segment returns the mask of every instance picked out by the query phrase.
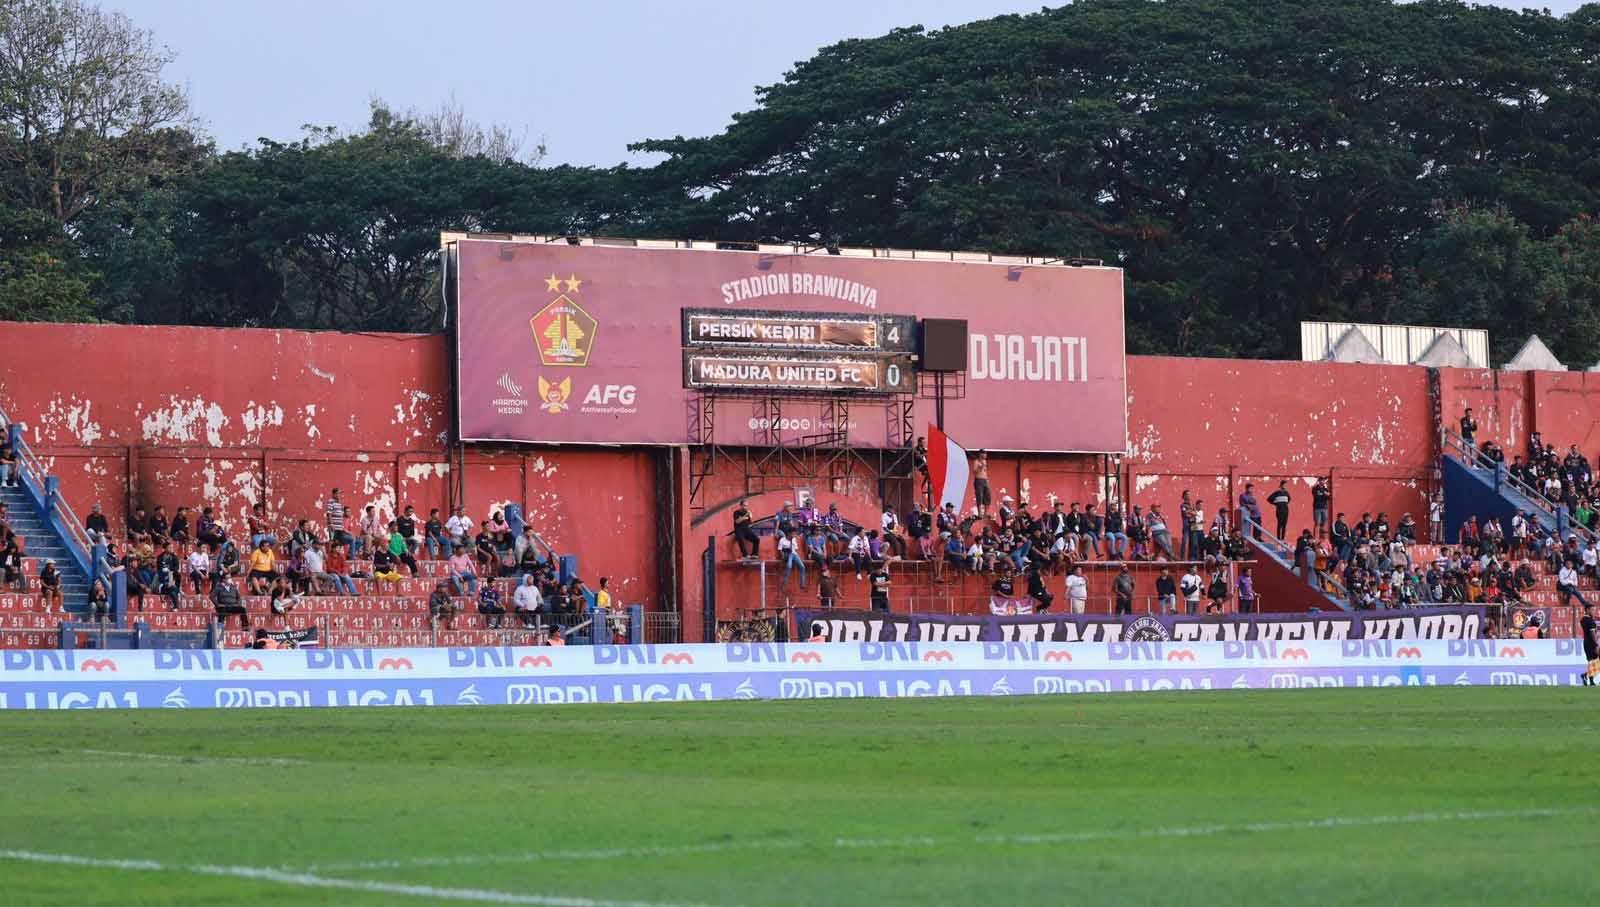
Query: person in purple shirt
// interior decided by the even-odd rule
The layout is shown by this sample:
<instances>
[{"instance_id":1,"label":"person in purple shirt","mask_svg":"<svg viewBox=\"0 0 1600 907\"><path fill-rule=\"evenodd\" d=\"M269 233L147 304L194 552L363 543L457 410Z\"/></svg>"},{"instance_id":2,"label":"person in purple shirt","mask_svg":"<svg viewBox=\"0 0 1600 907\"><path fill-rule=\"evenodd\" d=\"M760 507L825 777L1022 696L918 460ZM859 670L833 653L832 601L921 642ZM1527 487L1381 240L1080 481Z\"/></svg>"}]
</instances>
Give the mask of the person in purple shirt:
<instances>
[{"instance_id":1,"label":"person in purple shirt","mask_svg":"<svg viewBox=\"0 0 1600 907\"><path fill-rule=\"evenodd\" d=\"M881 563L883 560L883 553L884 543L876 529L868 532L868 540L869 554L870 558L873 563Z\"/></svg>"},{"instance_id":2,"label":"person in purple shirt","mask_svg":"<svg viewBox=\"0 0 1600 907\"><path fill-rule=\"evenodd\" d=\"M1240 495L1239 502L1241 508L1249 519L1256 523L1252 529L1255 539L1260 540L1262 536L1261 522L1262 516L1260 506L1255 496L1253 483L1247 483L1244 492Z\"/></svg>"},{"instance_id":3,"label":"person in purple shirt","mask_svg":"<svg viewBox=\"0 0 1600 907\"><path fill-rule=\"evenodd\" d=\"M1256 613L1256 596L1253 586L1252 567L1242 567L1237 583L1238 609L1240 613Z\"/></svg>"}]
</instances>

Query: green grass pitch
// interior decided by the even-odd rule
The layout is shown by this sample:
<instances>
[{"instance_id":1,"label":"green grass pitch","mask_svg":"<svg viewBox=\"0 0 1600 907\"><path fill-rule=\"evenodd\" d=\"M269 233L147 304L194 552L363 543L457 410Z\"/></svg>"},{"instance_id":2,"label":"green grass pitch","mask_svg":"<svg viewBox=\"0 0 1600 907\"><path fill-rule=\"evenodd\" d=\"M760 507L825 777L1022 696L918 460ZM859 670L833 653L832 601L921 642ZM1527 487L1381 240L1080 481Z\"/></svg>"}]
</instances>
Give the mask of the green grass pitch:
<instances>
[{"instance_id":1,"label":"green grass pitch","mask_svg":"<svg viewBox=\"0 0 1600 907\"><path fill-rule=\"evenodd\" d=\"M1585 904L1600 896L1600 763L1595 759L1600 692L1581 688L1413 688L937 700L714 703L503 708L0 713L0 903L19 905L535 904L592 907L615 905L1238 904Z\"/></svg>"}]
</instances>

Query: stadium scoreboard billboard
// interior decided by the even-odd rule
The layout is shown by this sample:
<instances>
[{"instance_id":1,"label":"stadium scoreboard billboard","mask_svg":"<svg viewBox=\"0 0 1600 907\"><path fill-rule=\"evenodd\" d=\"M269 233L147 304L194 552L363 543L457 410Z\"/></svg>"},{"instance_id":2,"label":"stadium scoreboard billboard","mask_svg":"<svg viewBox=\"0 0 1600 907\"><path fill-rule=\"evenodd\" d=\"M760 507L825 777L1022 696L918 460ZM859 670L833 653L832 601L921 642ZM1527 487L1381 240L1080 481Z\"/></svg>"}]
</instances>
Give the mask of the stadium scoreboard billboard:
<instances>
[{"instance_id":1,"label":"stadium scoreboard billboard","mask_svg":"<svg viewBox=\"0 0 1600 907\"><path fill-rule=\"evenodd\" d=\"M1122 271L1112 268L872 254L780 254L664 244L629 246L466 237L453 241L446 285L455 305L457 427L463 441L678 445L692 443L695 397L717 406L718 444L771 444L774 433L752 414L751 394L796 395L783 405L782 437L833 428L821 397L913 394L917 391L917 334L921 319L962 319L969 325L964 397L946 402L946 429L968 448L1027 451L1121 453L1127 445ZM890 444L888 420L856 406L847 413L851 442L865 448ZM933 401L916 400L916 422L932 421Z\"/></svg>"}]
</instances>

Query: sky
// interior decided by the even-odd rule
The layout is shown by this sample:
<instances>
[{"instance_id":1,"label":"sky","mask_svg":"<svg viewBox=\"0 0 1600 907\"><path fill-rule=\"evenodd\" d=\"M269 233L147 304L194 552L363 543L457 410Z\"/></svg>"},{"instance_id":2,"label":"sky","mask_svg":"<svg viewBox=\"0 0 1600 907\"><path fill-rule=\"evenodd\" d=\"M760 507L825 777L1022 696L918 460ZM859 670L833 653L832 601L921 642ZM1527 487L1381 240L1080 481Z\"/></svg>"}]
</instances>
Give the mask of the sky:
<instances>
[{"instance_id":1,"label":"sky","mask_svg":"<svg viewBox=\"0 0 1600 907\"><path fill-rule=\"evenodd\" d=\"M461 2L398 0L101 0L102 6L124 12L177 55L166 77L187 87L200 123L225 151L254 144L258 137L295 140L305 124L353 129L365 123L370 98L380 96L396 109L431 108L452 96L478 122L504 124L549 148L545 162L610 166L618 163L649 164L650 156L628 153L626 144L644 139L718 134L733 114L754 107L756 87L777 83L792 66L827 45L849 37L872 37L912 23L932 28L1041 8L1041 0L838 0L711 2L707 0L469 0ZM1575 0L1526 3L1506 1L1497 6L1543 8L1562 15L1581 5Z\"/></svg>"}]
</instances>

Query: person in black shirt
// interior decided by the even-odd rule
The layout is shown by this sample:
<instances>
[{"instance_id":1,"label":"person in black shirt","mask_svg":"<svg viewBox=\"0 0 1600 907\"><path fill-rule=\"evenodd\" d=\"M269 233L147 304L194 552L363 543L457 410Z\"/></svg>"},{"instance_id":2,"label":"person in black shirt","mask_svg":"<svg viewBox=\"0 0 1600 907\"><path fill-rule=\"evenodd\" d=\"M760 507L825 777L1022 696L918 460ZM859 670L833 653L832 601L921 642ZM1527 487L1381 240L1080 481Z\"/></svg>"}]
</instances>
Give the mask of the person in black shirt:
<instances>
[{"instance_id":1,"label":"person in black shirt","mask_svg":"<svg viewBox=\"0 0 1600 907\"><path fill-rule=\"evenodd\" d=\"M1276 525L1275 535L1280 539L1285 538L1288 526L1290 509L1290 494L1287 489L1287 480L1281 480L1278 486L1272 493L1268 495L1267 502L1273 506L1275 511Z\"/></svg>"},{"instance_id":2,"label":"person in black shirt","mask_svg":"<svg viewBox=\"0 0 1600 907\"><path fill-rule=\"evenodd\" d=\"M136 507L132 516L127 519L127 537L129 541L135 541L148 532L149 520L143 507Z\"/></svg>"},{"instance_id":3,"label":"person in black shirt","mask_svg":"<svg viewBox=\"0 0 1600 907\"><path fill-rule=\"evenodd\" d=\"M1319 476L1312 489L1313 515L1313 526L1316 536L1319 540L1325 537L1328 529L1328 520L1331 507L1331 489L1325 477Z\"/></svg>"},{"instance_id":4,"label":"person in black shirt","mask_svg":"<svg viewBox=\"0 0 1600 907\"><path fill-rule=\"evenodd\" d=\"M109 523L103 512L100 504L96 503L92 506L90 514L85 520L85 528L90 534L92 538L96 538L95 534L107 535L109 531Z\"/></svg>"},{"instance_id":5,"label":"person in black shirt","mask_svg":"<svg viewBox=\"0 0 1600 907\"><path fill-rule=\"evenodd\" d=\"M12 487L17 487L20 482L20 470L18 466L16 453L10 442L8 428L0 424L0 484L6 484Z\"/></svg>"},{"instance_id":6,"label":"person in black shirt","mask_svg":"<svg viewBox=\"0 0 1600 907\"><path fill-rule=\"evenodd\" d=\"M752 528L752 516L745 500L741 500L732 515L733 523L733 534L740 551L741 558L746 559L755 557L759 549L759 540Z\"/></svg>"},{"instance_id":7,"label":"person in black shirt","mask_svg":"<svg viewBox=\"0 0 1600 907\"><path fill-rule=\"evenodd\" d=\"M178 610L181 587L179 577L180 564L176 555L172 552L170 544L163 542L156 563L156 593L168 597L170 610Z\"/></svg>"},{"instance_id":8,"label":"person in black shirt","mask_svg":"<svg viewBox=\"0 0 1600 907\"><path fill-rule=\"evenodd\" d=\"M1473 408L1467 407L1459 423L1461 440L1468 446L1475 445L1475 435L1478 425L1473 416Z\"/></svg>"},{"instance_id":9,"label":"person in black shirt","mask_svg":"<svg viewBox=\"0 0 1600 907\"><path fill-rule=\"evenodd\" d=\"M191 534L188 508L181 506L176 510L171 522L169 533L169 538L181 548L189 543Z\"/></svg>"},{"instance_id":10,"label":"person in black shirt","mask_svg":"<svg viewBox=\"0 0 1600 907\"><path fill-rule=\"evenodd\" d=\"M1036 603L1035 611L1043 613L1048 612L1053 603L1053 594L1049 592L1045 584L1042 572L1037 563L1031 563L1027 569L1026 578L1028 594Z\"/></svg>"},{"instance_id":11,"label":"person in black shirt","mask_svg":"<svg viewBox=\"0 0 1600 907\"><path fill-rule=\"evenodd\" d=\"M1170 614L1175 613L1177 606L1177 585L1168 568L1163 566L1156 582L1156 594L1163 614Z\"/></svg>"},{"instance_id":12,"label":"person in black shirt","mask_svg":"<svg viewBox=\"0 0 1600 907\"><path fill-rule=\"evenodd\" d=\"M1596 686L1596 676L1600 674L1600 634L1600 629L1592 613L1592 607L1585 604L1580 622L1580 632L1587 664L1584 676L1585 685Z\"/></svg>"},{"instance_id":13,"label":"person in black shirt","mask_svg":"<svg viewBox=\"0 0 1600 907\"><path fill-rule=\"evenodd\" d=\"M872 610L888 613L889 609L889 595L891 580L886 562L878 562L869 575L870 589L870 601Z\"/></svg>"},{"instance_id":14,"label":"person in black shirt","mask_svg":"<svg viewBox=\"0 0 1600 907\"><path fill-rule=\"evenodd\" d=\"M402 515L398 516L395 521L395 529L405 541L408 553L414 556L420 546L416 537L416 519L414 509L411 505L407 505Z\"/></svg>"},{"instance_id":15,"label":"person in black shirt","mask_svg":"<svg viewBox=\"0 0 1600 907\"><path fill-rule=\"evenodd\" d=\"M167 540L169 529L169 522L163 505L157 505L151 515L148 521L148 531L152 542L159 545Z\"/></svg>"}]
</instances>

